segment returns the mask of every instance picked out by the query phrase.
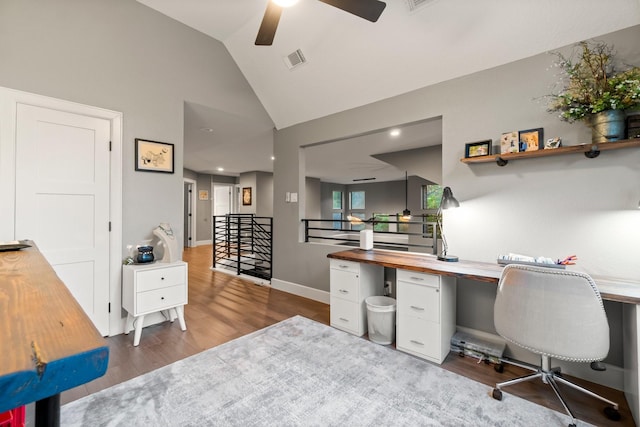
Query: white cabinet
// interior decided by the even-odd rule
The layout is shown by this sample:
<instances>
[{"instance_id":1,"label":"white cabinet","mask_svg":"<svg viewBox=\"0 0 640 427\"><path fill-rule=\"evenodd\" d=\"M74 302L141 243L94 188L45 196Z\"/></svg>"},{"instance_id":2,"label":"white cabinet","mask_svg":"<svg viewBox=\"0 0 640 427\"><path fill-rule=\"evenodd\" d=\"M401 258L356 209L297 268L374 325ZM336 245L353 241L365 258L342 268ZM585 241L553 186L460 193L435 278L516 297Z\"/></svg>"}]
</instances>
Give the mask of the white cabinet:
<instances>
[{"instance_id":1,"label":"white cabinet","mask_svg":"<svg viewBox=\"0 0 640 427\"><path fill-rule=\"evenodd\" d=\"M397 284L396 288L397 302L397 312L396 345L397 349L439 364L443 362L450 350L450 340L456 329L455 309L456 301L456 283L455 278L403 270L397 270Z\"/></svg>"},{"instance_id":2,"label":"white cabinet","mask_svg":"<svg viewBox=\"0 0 640 427\"><path fill-rule=\"evenodd\" d=\"M125 329L125 333L129 333L135 323L134 347L139 344L145 315L161 311L166 311L169 319L173 321L178 318L182 331L186 330L183 306L188 302L188 294L187 263L180 261L170 263L161 263L130 265L123 266L123 307L128 313L127 323Z\"/></svg>"},{"instance_id":3,"label":"white cabinet","mask_svg":"<svg viewBox=\"0 0 640 427\"><path fill-rule=\"evenodd\" d=\"M367 330L366 305L364 301L367 297L375 295L382 295L384 278L384 266L332 259L330 259L330 322L332 326L361 337Z\"/></svg>"}]
</instances>

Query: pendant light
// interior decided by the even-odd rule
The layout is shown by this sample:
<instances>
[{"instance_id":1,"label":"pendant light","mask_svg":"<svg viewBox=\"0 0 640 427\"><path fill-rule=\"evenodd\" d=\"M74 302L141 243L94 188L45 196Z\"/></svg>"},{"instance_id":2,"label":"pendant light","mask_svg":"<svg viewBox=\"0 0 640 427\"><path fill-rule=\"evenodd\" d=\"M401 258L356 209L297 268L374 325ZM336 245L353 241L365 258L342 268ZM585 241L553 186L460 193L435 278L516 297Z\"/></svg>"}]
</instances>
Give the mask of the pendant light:
<instances>
[{"instance_id":1,"label":"pendant light","mask_svg":"<svg viewBox=\"0 0 640 427\"><path fill-rule=\"evenodd\" d=\"M408 174L406 170L405 172L405 209L403 210L402 219L408 221L412 218L410 210L408 208Z\"/></svg>"}]
</instances>

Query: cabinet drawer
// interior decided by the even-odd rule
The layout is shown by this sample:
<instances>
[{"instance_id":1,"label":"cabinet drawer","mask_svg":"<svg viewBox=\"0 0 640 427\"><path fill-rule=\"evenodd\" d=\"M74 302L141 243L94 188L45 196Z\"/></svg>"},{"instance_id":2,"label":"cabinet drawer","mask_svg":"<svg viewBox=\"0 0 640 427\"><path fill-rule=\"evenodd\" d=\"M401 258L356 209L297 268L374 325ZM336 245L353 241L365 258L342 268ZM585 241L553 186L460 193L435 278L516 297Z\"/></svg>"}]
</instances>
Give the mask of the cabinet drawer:
<instances>
[{"instance_id":1,"label":"cabinet drawer","mask_svg":"<svg viewBox=\"0 0 640 427\"><path fill-rule=\"evenodd\" d=\"M146 292L140 292L136 294L136 301L137 307L136 314L141 314L158 311L179 305L187 304L186 295L186 285L180 285L151 290Z\"/></svg>"},{"instance_id":2,"label":"cabinet drawer","mask_svg":"<svg viewBox=\"0 0 640 427\"><path fill-rule=\"evenodd\" d=\"M331 269L330 272L330 292L332 297L334 296L349 300L350 301L357 302L359 298L359 274L348 270L344 271L343 270Z\"/></svg>"},{"instance_id":3,"label":"cabinet drawer","mask_svg":"<svg viewBox=\"0 0 640 427\"><path fill-rule=\"evenodd\" d=\"M440 276L431 274L399 269L397 272L397 280L434 286L440 286Z\"/></svg>"},{"instance_id":4,"label":"cabinet drawer","mask_svg":"<svg viewBox=\"0 0 640 427\"><path fill-rule=\"evenodd\" d=\"M360 326L361 309L360 304L331 296L330 301L330 321L331 325L337 328L359 335Z\"/></svg>"},{"instance_id":5,"label":"cabinet drawer","mask_svg":"<svg viewBox=\"0 0 640 427\"><path fill-rule=\"evenodd\" d=\"M185 275L185 266L177 266L173 267L161 268L139 271L136 274L136 292L143 292L178 285L184 284L186 280Z\"/></svg>"},{"instance_id":6,"label":"cabinet drawer","mask_svg":"<svg viewBox=\"0 0 640 427\"><path fill-rule=\"evenodd\" d=\"M440 325L429 321L399 314L397 320L397 348L419 356L423 356L439 363L439 358L441 353L440 346Z\"/></svg>"},{"instance_id":7,"label":"cabinet drawer","mask_svg":"<svg viewBox=\"0 0 640 427\"><path fill-rule=\"evenodd\" d=\"M360 273L360 263L356 262L339 260L337 259L330 259L330 268L343 271L349 271L355 273Z\"/></svg>"},{"instance_id":8,"label":"cabinet drawer","mask_svg":"<svg viewBox=\"0 0 640 427\"><path fill-rule=\"evenodd\" d=\"M401 281L397 281L397 290L398 313L404 315L412 316L417 318L427 320L436 323L440 323L440 287L431 285L422 285Z\"/></svg>"}]
</instances>

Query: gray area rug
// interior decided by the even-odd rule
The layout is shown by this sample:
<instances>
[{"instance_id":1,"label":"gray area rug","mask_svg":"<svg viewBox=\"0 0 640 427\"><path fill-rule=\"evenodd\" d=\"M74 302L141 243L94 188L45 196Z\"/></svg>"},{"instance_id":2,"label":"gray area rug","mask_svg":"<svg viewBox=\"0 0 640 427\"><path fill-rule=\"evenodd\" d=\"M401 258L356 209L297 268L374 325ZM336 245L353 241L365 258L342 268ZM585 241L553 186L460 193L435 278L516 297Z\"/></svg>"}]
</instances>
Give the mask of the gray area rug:
<instances>
[{"instance_id":1,"label":"gray area rug","mask_svg":"<svg viewBox=\"0 0 640 427\"><path fill-rule=\"evenodd\" d=\"M378 345L300 316L296 316L274 325L65 405L61 408L61 424L67 426L371 426L566 426L570 420L567 416L506 393L501 403L488 396L491 388L388 347Z\"/></svg>"}]
</instances>

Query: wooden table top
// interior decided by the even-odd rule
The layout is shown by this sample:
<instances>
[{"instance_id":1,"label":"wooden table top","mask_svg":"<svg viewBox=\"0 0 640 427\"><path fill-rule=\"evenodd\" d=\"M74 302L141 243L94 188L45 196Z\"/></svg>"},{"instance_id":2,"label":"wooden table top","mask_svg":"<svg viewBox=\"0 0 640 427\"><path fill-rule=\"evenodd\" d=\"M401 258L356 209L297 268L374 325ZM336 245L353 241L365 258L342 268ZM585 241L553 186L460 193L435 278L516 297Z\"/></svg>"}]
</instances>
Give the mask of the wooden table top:
<instances>
[{"instance_id":1,"label":"wooden table top","mask_svg":"<svg viewBox=\"0 0 640 427\"><path fill-rule=\"evenodd\" d=\"M104 339L67 288L33 243L33 247L16 251L0 252L0 350L0 413L23 405L49 397L102 376L107 370L109 350Z\"/></svg>"},{"instance_id":2,"label":"wooden table top","mask_svg":"<svg viewBox=\"0 0 640 427\"><path fill-rule=\"evenodd\" d=\"M446 276L450 276L484 282L497 284L503 270L503 266L493 263L460 260L456 262L439 261L434 255L428 254L406 253L395 251L353 249L329 254L327 258L381 265L385 267L423 272ZM622 279L599 277L592 277L599 289L603 299L618 302L634 304L640 304L640 283Z\"/></svg>"}]
</instances>

